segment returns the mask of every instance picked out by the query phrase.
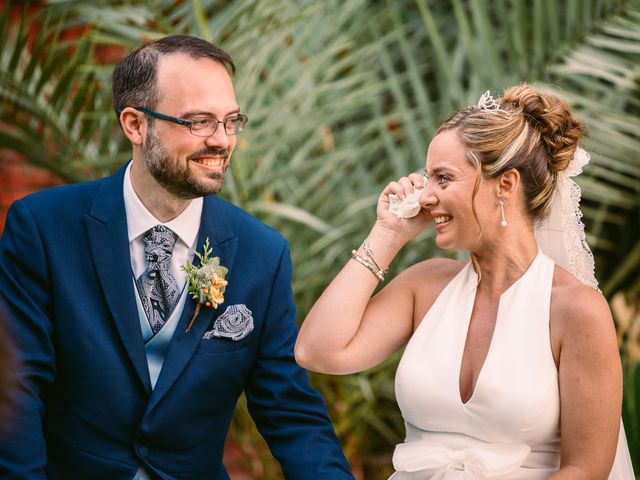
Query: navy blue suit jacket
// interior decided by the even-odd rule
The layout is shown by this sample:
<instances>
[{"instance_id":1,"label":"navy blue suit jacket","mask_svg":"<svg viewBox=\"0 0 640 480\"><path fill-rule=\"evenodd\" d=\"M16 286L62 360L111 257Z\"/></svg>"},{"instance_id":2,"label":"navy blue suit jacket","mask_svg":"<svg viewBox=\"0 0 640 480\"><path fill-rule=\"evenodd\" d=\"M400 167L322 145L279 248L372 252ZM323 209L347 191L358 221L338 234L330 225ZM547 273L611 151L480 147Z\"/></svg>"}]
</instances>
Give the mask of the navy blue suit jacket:
<instances>
[{"instance_id":1,"label":"navy blue suit jacket","mask_svg":"<svg viewBox=\"0 0 640 480\"><path fill-rule=\"evenodd\" d=\"M292 352L297 332L290 282L291 270L288 244L279 234L240 209L216 197L205 197L197 246L200 251L207 236L228 272L225 302L217 309L203 308L190 333L185 329L196 305L189 297L172 340L155 388L151 388L133 286L123 194L124 166L114 176L91 182L42 191L15 202L10 209L0 245L0 292L10 309L21 361L20 382L10 435L0 442L0 478L101 479L131 479L140 464L160 479L228 479L222 463L223 446L238 397L245 390L250 413L282 467L287 479L340 479L352 477L326 413L322 398L311 388L305 371L296 365ZM201 339L227 305L245 304L253 314L255 329L239 342L223 338Z\"/></svg>"}]
</instances>

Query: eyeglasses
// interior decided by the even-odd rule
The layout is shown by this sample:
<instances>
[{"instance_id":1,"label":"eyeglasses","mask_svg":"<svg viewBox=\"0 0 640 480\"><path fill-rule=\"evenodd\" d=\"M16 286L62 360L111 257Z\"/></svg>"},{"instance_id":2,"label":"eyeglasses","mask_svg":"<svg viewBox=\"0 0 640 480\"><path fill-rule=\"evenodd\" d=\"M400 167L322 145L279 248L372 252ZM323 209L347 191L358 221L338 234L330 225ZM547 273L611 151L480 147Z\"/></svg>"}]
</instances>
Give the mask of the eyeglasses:
<instances>
[{"instance_id":1,"label":"eyeglasses","mask_svg":"<svg viewBox=\"0 0 640 480\"><path fill-rule=\"evenodd\" d=\"M213 117L208 115L197 116L192 119L185 119L167 115L140 107L132 107L137 110L151 117L185 126L189 128L191 134L195 136L206 137L212 136L215 132L220 124L224 125L224 129L227 135L236 135L242 132L248 120L247 116L239 114L224 121L220 121ZM123 109L118 109L120 113Z\"/></svg>"}]
</instances>

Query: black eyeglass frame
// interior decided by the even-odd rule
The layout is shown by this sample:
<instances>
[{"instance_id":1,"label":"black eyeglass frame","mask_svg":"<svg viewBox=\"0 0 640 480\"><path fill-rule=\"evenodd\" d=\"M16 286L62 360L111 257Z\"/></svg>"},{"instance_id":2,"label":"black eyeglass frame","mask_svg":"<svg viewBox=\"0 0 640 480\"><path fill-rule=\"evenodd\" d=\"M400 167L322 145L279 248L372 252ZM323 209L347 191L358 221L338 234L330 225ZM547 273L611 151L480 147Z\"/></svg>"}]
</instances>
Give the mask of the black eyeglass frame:
<instances>
[{"instance_id":1,"label":"black eyeglass frame","mask_svg":"<svg viewBox=\"0 0 640 480\"><path fill-rule=\"evenodd\" d=\"M221 121L213 117L211 118L215 123L213 130L209 135L201 135L193 132L192 127L196 122L187 119L171 116L141 107L131 107L149 116L184 126L188 127L191 134L195 136L204 137L208 137L214 135L220 123L224 125L224 130L227 135L236 135L242 132L248 120L247 116L242 114L238 114L231 120ZM241 121L240 129L230 133L227 130L227 123L234 124L232 123L237 120ZM122 112L124 108L116 109L118 114Z\"/></svg>"}]
</instances>

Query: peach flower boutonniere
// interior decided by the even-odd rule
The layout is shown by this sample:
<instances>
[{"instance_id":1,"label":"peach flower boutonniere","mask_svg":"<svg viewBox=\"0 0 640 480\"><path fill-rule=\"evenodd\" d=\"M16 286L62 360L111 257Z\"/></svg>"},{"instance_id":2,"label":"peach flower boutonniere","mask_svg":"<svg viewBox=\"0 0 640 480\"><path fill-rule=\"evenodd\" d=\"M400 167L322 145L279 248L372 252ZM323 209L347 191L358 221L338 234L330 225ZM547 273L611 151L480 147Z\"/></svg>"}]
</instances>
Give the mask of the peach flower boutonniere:
<instances>
[{"instance_id":1,"label":"peach flower boutonniere","mask_svg":"<svg viewBox=\"0 0 640 480\"><path fill-rule=\"evenodd\" d=\"M203 246L203 253L195 252L200 261L200 266L195 266L192 262L188 261L186 265L182 266L182 270L187 273L188 291L197 303L194 313L187 327L186 332L190 331L203 305L210 308L216 308L224 302L224 293L229 282L224 278L228 272L227 268L220 264L220 257L210 257L212 250L209 243L208 237Z\"/></svg>"}]
</instances>

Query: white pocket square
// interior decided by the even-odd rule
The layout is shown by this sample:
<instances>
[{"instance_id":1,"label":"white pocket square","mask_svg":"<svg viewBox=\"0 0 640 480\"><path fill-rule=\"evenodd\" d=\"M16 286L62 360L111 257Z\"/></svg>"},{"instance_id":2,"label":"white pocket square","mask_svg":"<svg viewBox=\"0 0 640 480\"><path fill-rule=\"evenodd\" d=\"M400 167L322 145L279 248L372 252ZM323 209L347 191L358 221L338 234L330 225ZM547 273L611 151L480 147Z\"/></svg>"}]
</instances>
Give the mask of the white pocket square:
<instances>
[{"instance_id":1,"label":"white pocket square","mask_svg":"<svg viewBox=\"0 0 640 480\"><path fill-rule=\"evenodd\" d=\"M203 335L203 339L210 339L213 337L229 338L235 341L239 341L248 335L254 328L252 313L244 304L229 305L226 309L215 321L212 328Z\"/></svg>"}]
</instances>

